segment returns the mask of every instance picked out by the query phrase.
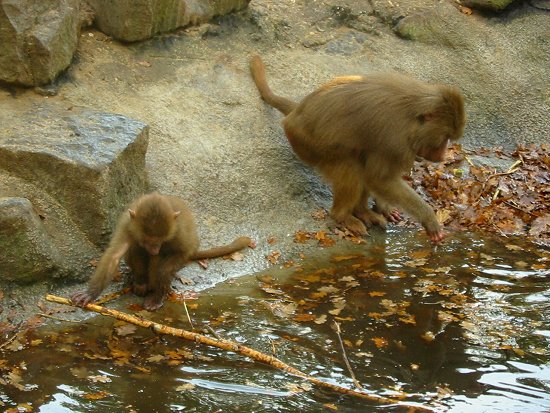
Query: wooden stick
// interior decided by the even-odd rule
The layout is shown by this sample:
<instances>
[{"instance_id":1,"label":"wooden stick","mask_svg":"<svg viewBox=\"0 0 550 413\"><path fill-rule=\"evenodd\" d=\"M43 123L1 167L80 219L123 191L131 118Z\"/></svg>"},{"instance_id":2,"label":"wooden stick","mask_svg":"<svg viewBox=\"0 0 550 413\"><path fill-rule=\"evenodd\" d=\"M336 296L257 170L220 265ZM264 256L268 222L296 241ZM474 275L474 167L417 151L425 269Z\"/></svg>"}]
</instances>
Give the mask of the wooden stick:
<instances>
[{"instance_id":1,"label":"wooden stick","mask_svg":"<svg viewBox=\"0 0 550 413\"><path fill-rule=\"evenodd\" d=\"M193 329L194 331L194 327L186 304L185 298L183 298L183 303L184 307L187 317L188 320L192 331Z\"/></svg>"},{"instance_id":2,"label":"wooden stick","mask_svg":"<svg viewBox=\"0 0 550 413\"><path fill-rule=\"evenodd\" d=\"M0 350L1 350L12 342L17 336L20 332L21 331L17 331L17 332L10 337L10 338L0 345Z\"/></svg>"},{"instance_id":3,"label":"wooden stick","mask_svg":"<svg viewBox=\"0 0 550 413\"><path fill-rule=\"evenodd\" d=\"M435 410L423 406L404 403L398 400L377 395L354 390L338 385L330 383L306 374L283 362L276 358L257 351L251 348L226 339L214 339L201 334L168 326L115 310L100 306L96 304L88 304L82 308L108 316L149 329L158 334L170 335L210 346L237 353L255 360L261 362L268 364L278 369L306 380L322 388L329 389L342 394L353 396L381 404L390 404L399 405L410 408L412 411L427 412L435 412ZM48 301L66 305L75 306L70 299L49 294L44 298Z\"/></svg>"},{"instance_id":4,"label":"wooden stick","mask_svg":"<svg viewBox=\"0 0 550 413\"><path fill-rule=\"evenodd\" d=\"M340 325L338 322L334 321L334 329L337 335L342 353L343 357L345 363L351 378L353 381L357 389L364 390L362 385L360 383L356 378L351 365L347 356L345 348L344 343L341 337L341 332Z\"/></svg>"}]
</instances>

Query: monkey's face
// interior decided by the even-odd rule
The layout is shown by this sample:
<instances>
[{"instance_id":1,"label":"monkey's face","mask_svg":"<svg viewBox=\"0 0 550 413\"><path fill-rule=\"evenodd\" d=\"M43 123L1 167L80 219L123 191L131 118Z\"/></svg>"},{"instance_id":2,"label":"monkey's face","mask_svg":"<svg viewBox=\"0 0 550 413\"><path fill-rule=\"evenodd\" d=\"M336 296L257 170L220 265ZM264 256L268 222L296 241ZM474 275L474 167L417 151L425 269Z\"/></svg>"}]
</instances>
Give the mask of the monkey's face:
<instances>
[{"instance_id":1,"label":"monkey's face","mask_svg":"<svg viewBox=\"0 0 550 413\"><path fill-rule=\"evenodd\" d=\"M158 255L162 246L164 239L159 237L145 236L139 242L140 246L144 248L150 255Z\"/></svg>"},{"instance_id":2,"label":"monkey's face","mask_svg":"<svg viewBox=\"0 0 550 413\"><path fill-rule=\"evenodd\" d=\"M444 160L449 142L449 139L445 138L442 142L436 143L436 146L427 145L420 147L419 151L418 151L417 155L429 161L436 162L440 162Z\"/></svg>"}]
</instances>

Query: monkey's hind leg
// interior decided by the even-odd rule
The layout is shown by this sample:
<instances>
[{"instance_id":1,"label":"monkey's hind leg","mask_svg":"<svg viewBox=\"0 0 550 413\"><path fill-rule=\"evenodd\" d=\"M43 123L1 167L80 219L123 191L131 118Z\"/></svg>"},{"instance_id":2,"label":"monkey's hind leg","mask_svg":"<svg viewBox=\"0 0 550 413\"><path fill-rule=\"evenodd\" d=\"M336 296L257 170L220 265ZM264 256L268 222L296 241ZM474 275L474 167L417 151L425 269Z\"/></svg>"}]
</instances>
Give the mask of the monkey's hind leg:
<instances>
[{"instance_id":1,"label":"monkey's hind leg","mask_svg":"<svg viewBox=\"0 0 550 413\"><path fill-rule=\"evenodd\" d=\"M149 289L148 281L149 259L149 254L142 248L138 246L131 246L125 257L125 261L132 271L132 290L135 295L142 297L146 295Z\"/></svg>"},{"instance_id":2,"label":"monkey's hind leg","mask_svg":"<svg viewBox=\"0 0 550 413\"><path fill-rule=\"evenodd\" d=\"M360 198L353 212L353 215L358 218L368 227L375 225L377 225L383 228L386 228L387 224L386 218L381 214L374 210L369 207L369 194L368 189L364 187Z\"/></svg>"},{"instance_id":3,"label":"monkey's hind leg","mask_svg":"<svg viewBox=\"0 0 550 413\"><path fill-rule=\"evenodd\" d=\"M332 186L333 198L333 205L330 213L333 219L339 224L345 227L352 232L359 235L363 235L368 233L367 228L364 223L352 214L361 200L364 185L362 181L362 175L359 167L350 162L343 162L327 164L319 168L321 173L328 179Z\"/></svg>"},{"instance_id":4,"label":"monkey's hind leg","mask_svg":"<svg viewBox=\"0 0 550 413\"><path fill-rule=\"evenodd\" d=\"M156 256L151 259L149 279L150 292L145 298L143 306L146 310L151 311L155 310L163 306L166 298L171 290L171 284L176 275L177 270L182 267L182 262L187 261L176 257L169 258Z\"/></svg>"}]
</instances>

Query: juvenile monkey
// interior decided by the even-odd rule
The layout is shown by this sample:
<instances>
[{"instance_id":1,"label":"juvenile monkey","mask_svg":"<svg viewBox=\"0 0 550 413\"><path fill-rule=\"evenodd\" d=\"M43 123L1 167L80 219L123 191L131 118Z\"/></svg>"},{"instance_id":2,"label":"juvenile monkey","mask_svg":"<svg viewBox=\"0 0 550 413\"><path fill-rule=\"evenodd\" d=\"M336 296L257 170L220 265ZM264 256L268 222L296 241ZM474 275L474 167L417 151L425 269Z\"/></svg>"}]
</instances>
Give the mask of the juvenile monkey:
<instances>
[{"instance_id":1,"label":"juvenile monkey","mask_svg":"<svg viewBox=\"0 0 550 413\"><path fill-rule=\"evenodd\" d=\"M399 218L399 214L392 210L393 206L399 207L415 218L424 226L431 241L438 244L445 236L432 208L401 178L410 171L417 156L435 162L444 160L448 144L462 136L466 120L463 95L453 86L426 83L400 74L376 74L335 78L307 96L299 103L273 93L267 83L264 64L259 56L253 56L250 63L251 74L263 100L284 114L283 125L288 141L298 156L306 163L314 167L331 184L333 195L332 217L335 221L357 234L364 234L371 224L385 225L385 218L368 207L369 194L375 197L379 211L392 221Z\"/></svg>"},{"instance_id":2,"label":"juvenile monkey","mask_svg":"<svg viewBox=\"0 0 550 413\"><path fill-rule=\"evenodd\" d=\"M131 204L128 210L121 215L109 245L100 260L86 290L73 294L72 300L76 305L83 306L95 300L112 279L118 267L119 261L123 257L133 273L133 291L136 295L145 296L144 308L151 311L162 306L166 296L170 290L171 282L177 273L188 261L222 256L245 248L252 241L247 237L239 237L230 244L202 251L199 251L199 239L192 214L184 201L177 197L151 193L140 197Z\"/></svg>"}]
</instances>

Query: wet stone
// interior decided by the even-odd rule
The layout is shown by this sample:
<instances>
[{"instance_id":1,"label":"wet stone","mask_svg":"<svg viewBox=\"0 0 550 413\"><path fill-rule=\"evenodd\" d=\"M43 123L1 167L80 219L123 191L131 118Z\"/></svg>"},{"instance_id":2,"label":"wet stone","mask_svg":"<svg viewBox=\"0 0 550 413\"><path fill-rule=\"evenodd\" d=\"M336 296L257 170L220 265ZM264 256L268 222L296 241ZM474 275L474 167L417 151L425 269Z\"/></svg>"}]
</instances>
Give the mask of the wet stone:
<instances>
[{"instance_id":1,"label":"wet stone","mask_svg":"<svg viewBox=\"0 0 550 413\"><path fill-rule=\"evenodd\" d=\"M104 235L113 228L122 207L146 189L145 155L148 143L148 126L142 122L128 118L122 115L84 110L66 110L49 106L39 106L32 109L0 128L0 166L8 173L40 187L60 201L71 218L94 244L105 242Z\"/></svg>"},{"instance_id":2,"label":"wet stone","mask_svg":"<svg viewBox=\"0 0 550 413\"><path fill-rule=\"evenodd\" d=\"M0 266L0 281L35 281L39 279L48 277L58 266L61 260L59 252L53 245L52 241L30 201L24 198L0 197L0 249L1 253Z\"/></svg>"}]
</instances>

